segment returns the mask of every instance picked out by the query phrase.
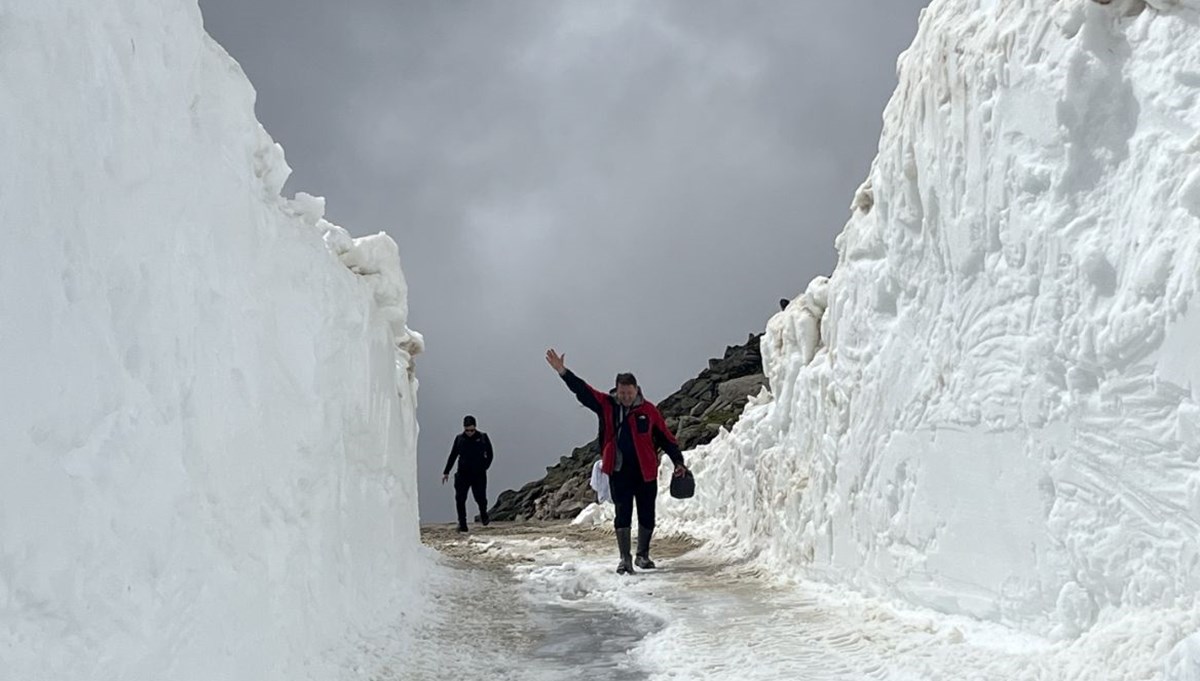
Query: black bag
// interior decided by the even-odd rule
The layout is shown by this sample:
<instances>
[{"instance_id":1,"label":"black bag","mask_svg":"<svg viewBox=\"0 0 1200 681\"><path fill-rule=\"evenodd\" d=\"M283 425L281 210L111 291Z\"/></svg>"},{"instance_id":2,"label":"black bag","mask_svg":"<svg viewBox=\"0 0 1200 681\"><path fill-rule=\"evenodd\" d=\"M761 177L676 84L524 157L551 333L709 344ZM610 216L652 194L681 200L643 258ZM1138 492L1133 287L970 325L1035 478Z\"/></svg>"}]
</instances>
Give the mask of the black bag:
<instances>
[{"instance_id":1,"label":"black bag","mask_svg":"<svg viewBox=\"0 0 1200 681\"><path fill-rule=\"evenodd\" d=\"M695 481L691 470L686 470L682 476L672 476L669 492L672 497L679 499L684 499L693 497L695 492Z\"/></svg>"}]
</instances>

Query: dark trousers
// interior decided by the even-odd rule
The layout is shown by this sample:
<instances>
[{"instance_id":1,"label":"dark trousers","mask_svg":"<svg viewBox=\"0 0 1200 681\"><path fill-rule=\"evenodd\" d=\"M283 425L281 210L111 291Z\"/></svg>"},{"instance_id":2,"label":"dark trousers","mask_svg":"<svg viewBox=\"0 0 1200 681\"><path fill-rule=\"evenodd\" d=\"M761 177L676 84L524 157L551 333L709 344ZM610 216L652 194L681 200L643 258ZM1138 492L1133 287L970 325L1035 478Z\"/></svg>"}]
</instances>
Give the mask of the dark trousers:
<instances>
[{"instance_id":1,"label":"dark trousers","mask_svg":"<svg viewBox=\"0 0 1200 681\"><path fill-rule=\"evenodd\" d=\"M487 476L485 471L473 472L460 472L456 473L454 478L455 498L458 521L460 525L466 525L466 502L469 489L470 490L479 509L481 519L487 519L487 501L486 496Z\"/></svg>"},{"instance_id":2,"label":"dark trousers","mask_svg":"<svg viewBox=\"0 0 1200 681\"><path fill-rule=\"evenodd\" d=\"M639 527L653 529L655 525L655 508L657 492L657 479L645 482L639 468L633 467L632 475L624 470L614 472L610 479L610 490L615 509L614 529L631 528L634 502L636 502Z\"/></svg>"}]
</instances>

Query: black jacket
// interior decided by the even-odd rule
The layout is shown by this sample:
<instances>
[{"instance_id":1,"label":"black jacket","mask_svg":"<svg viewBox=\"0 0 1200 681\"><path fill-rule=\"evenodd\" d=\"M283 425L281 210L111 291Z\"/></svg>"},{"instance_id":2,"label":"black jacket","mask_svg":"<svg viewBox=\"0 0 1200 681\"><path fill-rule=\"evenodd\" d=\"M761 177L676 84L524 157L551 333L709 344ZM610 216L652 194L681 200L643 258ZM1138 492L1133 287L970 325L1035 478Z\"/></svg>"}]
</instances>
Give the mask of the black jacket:
<instances>
[{"instance_id":1,"label":"black jacket","mask_svg":"<svg viewBox=\"0 0 1200 681\"><path fill-rule=\"evenodd\" d=\"M455 439L444 470L443 474L447 476L458 460L458 472L464 474L471 474L485 472L489 469L494 457L492 446L486 433L477 430L473 438L463 433L458 434Z\"/></svg>"}]
</instances>

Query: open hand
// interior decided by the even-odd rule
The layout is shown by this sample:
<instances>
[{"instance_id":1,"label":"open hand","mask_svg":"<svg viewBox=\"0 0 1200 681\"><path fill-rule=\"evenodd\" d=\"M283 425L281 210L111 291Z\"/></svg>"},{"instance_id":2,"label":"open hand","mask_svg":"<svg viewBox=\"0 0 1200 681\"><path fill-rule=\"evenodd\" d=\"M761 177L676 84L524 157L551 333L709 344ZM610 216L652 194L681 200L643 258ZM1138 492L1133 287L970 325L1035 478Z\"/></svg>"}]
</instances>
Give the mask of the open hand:
<instances>
[{"instance_id":1,"label":"open hand","mask_svg":"<svg viewBox=\"0 0 1200 681\"><path fill-rule=\"evenodd\" d=\"M546 360L550 365L560 376L566 373L565 361L565 354L559 355L553 348L546 351Z\"/></svg>"},{"instance_id":2,"label":"open hand","mask_svg":"<svg viewBox=\"0 0 1200 681\"><path fill-rule=\"evenodd\" d=\"M449 475L445 473L442 477L441 481L443 485L448 481Z\"/></svg>"}]
</instances>

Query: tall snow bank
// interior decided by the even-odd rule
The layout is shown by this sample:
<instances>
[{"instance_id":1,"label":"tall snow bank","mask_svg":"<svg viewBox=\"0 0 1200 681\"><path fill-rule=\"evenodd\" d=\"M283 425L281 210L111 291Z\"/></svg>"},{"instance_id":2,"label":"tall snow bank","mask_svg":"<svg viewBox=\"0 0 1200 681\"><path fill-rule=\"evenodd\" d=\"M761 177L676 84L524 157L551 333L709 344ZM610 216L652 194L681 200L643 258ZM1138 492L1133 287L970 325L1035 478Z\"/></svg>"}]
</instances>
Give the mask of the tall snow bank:
<instances>
[{"instance_id":1,"label":"tall snow bank","mask_svg":"<svg viewBox=\"0 0 1200 681\"><path fill-rule=\"evenodd\" d=\"M254 92L237 65L204 33L195 0L96 0L68 3L17 0L0 5L0 217L5 237L0 264L0 679L333 679L345 642L405 616L424 561L418 545L415 399L411 360L422 340L406 328L406 291L395 244L383 235L356 241L322 219L323 201L304 195L285 201L279 193L289 172L282 154L253 116Z\"/></svg>"},{"instance_id":2,"label":"tall snow bank","mask_svg":"<svg viewBox=\"0 0 1200 681\"><path fill-rule=\"evenodd\" d=\"M695 502L665 502L665 514L731 551L754 557L777 572L834 581L937 609L1008 622L1097 653L1105 667L1074 667L1081 678L1133 678L1160 673L1163 654L1200 625L1200 303L1200 3L1190 0L1123 1L937 0L925 11L915 43L899 60L899 87L887 108L877 160L853 201L853 215L839 239L837 269L771 320L762 346L773 393L762 395L730 433L691 455L699 486Z\"/></svg>"}]
</instances>

